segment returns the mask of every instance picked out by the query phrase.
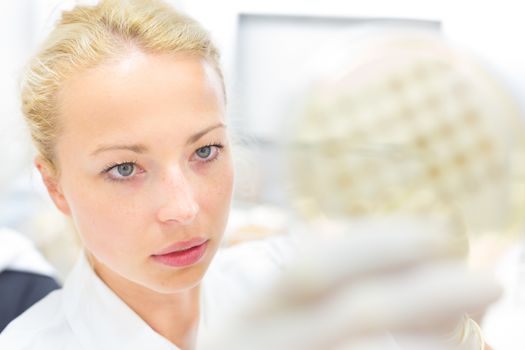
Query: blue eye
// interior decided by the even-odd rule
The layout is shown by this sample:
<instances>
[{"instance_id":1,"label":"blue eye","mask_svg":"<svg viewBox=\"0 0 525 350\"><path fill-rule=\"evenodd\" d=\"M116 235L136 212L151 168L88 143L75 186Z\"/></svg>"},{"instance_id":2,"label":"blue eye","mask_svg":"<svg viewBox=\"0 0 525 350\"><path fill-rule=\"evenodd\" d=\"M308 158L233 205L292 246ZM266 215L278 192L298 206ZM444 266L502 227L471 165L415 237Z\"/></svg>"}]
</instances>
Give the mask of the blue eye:
<instances>
[{"instance_id":1,"label":"blue eye","mask_svg":"<svg viewBox=\"0 0 525 350\"><path fill-rule=\"evenodd\" d=\"M206 147L199 148L196 152L197 156L203 159L204 159L208 158L211 154L212 153L212 149L211 146L204 146Z\"/></svg>"},{"instance_id":2,"label":"blue eye","mask_svg":"<svg viewBox=\"0 0 525 350\"><path fill-rule=\"evenodd\" d=\"M137 165L133 162L126 162L124 163L109 165L103 172L108 174L108 179L116 181L123 181L133 179L137 172Z\"/></svg>"},{"instance_id":3,"label":"blue eye","mask_svg":"<svg viewBox=\"0 0 525 350\"><path fill-rule=\"evenodd\" d=\"M135 169L135 165L131 163L125 163L116 166L115 169L119 175L120 176L124 177L128 177L132 175L133 174Z\"/></svg>"},{"instance_id":4,"label":"blue eye","mask_svg":"<svg viewBox=\"0 0 525 350\"><path fill-rule=\"evenodd\" d=\"M217 144L213 144L215 145L208 145L200 148L195 151L195 157L196 155L198 161L211 161L217 158L218 155L223 147L224 146Z\"/></svg>"}]
</instances>

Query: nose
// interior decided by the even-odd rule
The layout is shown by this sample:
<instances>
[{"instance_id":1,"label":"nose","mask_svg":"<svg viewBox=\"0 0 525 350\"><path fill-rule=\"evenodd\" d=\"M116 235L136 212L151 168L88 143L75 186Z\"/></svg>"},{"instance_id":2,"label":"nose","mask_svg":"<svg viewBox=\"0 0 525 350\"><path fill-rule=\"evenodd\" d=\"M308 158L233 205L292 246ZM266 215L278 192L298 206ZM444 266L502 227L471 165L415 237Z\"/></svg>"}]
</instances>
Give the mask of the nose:
<instances>
[{"instance_id":1,"label":"nose","mask_svg":"<svg viewBox=\"0 0 525 350\"><path fill-rule=\"evenodd\" d=\"M185 225L192 223L199 212L199 206L195 198L193 188L191 184L180 169L175 169L161 178L161 183L159 196L162 198L162 202L158 210L158 220L164 223L177 223Z\"/></svg>"}]
</instances>

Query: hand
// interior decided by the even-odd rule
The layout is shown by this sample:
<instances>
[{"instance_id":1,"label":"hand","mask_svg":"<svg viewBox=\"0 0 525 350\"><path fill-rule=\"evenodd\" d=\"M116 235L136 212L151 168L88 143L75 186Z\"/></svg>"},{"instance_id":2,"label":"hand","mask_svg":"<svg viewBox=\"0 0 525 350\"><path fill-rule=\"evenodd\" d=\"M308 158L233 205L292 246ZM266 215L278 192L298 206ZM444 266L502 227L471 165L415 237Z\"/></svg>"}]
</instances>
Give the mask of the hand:
<instances>
[{"instance_id":1,"label":"hand","mask_svg":"<svg viewBox=\"0 0 525 350\"><path fill-rule=\"evenodd\" d=\"M458 229L441 220L393 218L388 220L360 222L349 227L345 225L326 233L305 234L297 259L267 296L228 322L205 341L203 349L255 350L264 349L280 350L375 349L401 349L386 331L401 332L414 344L416 340L420 349L432 349L442 345L437 335L448 333L442 325L452 325L448 330L463 320L465 312L479 312L500 295L500 289L489 277L468 272L461 260L465 246L465 239L458 233ZM442 349L478 350L480 345L472 344L470 348L448 343Z\"/></svg>"}]
</instances>

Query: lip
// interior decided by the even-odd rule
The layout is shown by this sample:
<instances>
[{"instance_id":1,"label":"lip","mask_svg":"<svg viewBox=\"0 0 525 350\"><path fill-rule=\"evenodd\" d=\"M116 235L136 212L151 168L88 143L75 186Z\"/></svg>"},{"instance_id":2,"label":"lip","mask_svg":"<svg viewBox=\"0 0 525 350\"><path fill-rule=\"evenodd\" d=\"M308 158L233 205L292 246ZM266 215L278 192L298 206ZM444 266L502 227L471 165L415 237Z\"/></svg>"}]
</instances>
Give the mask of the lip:
<instances>
[{"instance_id":1,"label":"lip","mask_svg":"<svg viewBox=\"0 0 525 350\"><path fill-rule=\"evenodd\" d=\"M176 267L180 267L189 266L194 264L201 260L201 259L206 253L209 239L198 237L188 240L178 242L164 249L157 253L152 255L152 258L156 261L165 265Z\"/></svg>"}]
</instances>

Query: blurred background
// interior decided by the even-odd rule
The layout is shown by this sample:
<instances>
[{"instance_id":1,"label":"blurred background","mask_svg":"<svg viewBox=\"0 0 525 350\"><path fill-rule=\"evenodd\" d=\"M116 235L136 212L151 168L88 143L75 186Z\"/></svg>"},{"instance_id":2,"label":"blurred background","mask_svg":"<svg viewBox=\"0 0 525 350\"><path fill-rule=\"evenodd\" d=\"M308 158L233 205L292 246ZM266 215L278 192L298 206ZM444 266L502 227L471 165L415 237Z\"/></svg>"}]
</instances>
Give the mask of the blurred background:
<instances>
[{"instance_id":1,"label":"blurred background","mask_svg":"<svg viewBox=\"0 0 525 350\"><path fill-rule=\"evenodd\" d=\"M385 198L387 192L361 191L372 167L381 175L385 169L396 169L395 189L404 198L411 192L411 204L424 211L444 198L446 210L457 210L470 231L478 233L473 240L472 259L479 265L490 265L509 289L503 301L492 309L484 324L488 338L497 349L513 349L520 332L512 333L513 326L525 320L522 252L521 243L525 175L521 150L523 113L525 105L525 50L520 39L525 30L518 2L509 0L480 2L470 1L397 1L377 0L357 1L335 0L313 1L250 1L170 0L173 5L197 19L210 30L222 52L228 94L230 123L238 143L238 185L226 244L285 233L296 223L297 216L289 214L297 210L310 219L334 212L357 216L377 211L376 201L324 206L322 199L313 206L310 201L322 192L338 194L337 186L357 182L359 191L345 193L348 197ZM352 116L334 97L341 91L368 91L368 97L353 95L344 100L358 100L366 106L373 106L384 99L376 88L382 78L397 72L397 83L385 78L385 84L415 85L414 92L431 90L427 85L421 89L419 81L407 80L397 69L412 65L420 67L428 63L423 74L441 76L444 68L451 80L438 81L440 91L451 90L460 83L473 93L463 100L440 99L437 107L463 106L454 110L454 118L464 113L466 120L475 120L484 127L476 130L470 123L459 124L448 116L447 124L463 140L482 140L457 157L458 143L449 146L459 165L477 150L483 155L473 160L474 164L487 164L497 179L490 182L477 172L429 161L426 153L418 151L416 171L407 173L407 157L388 159L388 163L352 161L353 167L370 169L360 178L353 173L340 175L337 183L319 173L314 180L307 180L309 171L317 166L326 169L344 166L346 161L336 157L331 164L323 163L324 153L306 157L289 151L335 142L328 132L312 139L307 128L320 131L327 123L318 123L312 113ZM0 226L18 230L33 240L63 277L75 256L76 240L67 223L52 206L32 165L33 151L19 110L18 81L26 61L63 11L79 3L92 3L96 1L20 0L0 2L0 43L2 47L0 79ZM385 143L377 144L380 126L369 126L361 144L352 143L361 155L384 151ZM408 122L404 122L405 141L422 142ZM446 181L420 177L418 171L451 174ZM411 106L404 99L384 103L387 111ZM436 108L435 101L420 111L431 124L440 118L426 113ZM397 43L405 44L410 41L410 55L391 50ZM345 83L347 77L360 73L363 84ZM346 129L334 118L338 131L353 132L354 124ZM373 74L389 63L390 70L379 76ZM384 126L383 119L368 115L364 122L374 120ZM487 188L495 189L488 195L476 196ZM341 149L341 139L329 146ZM471 112L475 106L478 110L473 118ZM419 185L406 188L416 180ZM424 39L412 33L424 33Z\"/></svg>"}]
</instances>

